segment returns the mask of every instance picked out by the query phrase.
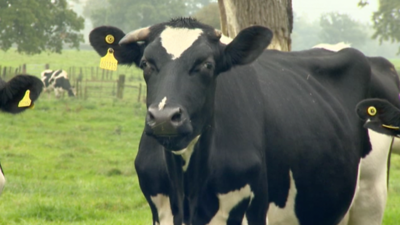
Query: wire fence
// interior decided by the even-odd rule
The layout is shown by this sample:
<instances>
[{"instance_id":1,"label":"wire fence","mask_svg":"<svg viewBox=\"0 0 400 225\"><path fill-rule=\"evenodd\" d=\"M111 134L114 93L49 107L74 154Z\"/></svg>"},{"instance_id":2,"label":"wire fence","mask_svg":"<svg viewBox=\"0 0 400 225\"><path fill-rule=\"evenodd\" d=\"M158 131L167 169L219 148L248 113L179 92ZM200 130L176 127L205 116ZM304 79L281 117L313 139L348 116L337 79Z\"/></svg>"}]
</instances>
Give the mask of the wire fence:
<instances>
[{"instance_id":1,"label":"wire fence","mask_svg":"<svg viewBox=\"0 0 400 225\"><path fill-rule=\"evenodd\" d=\"M47 64L23 64L17 67L12 67L0 66L0 76L2 79L7 81L17 74L28 74L40 77L42 72L47 69L51 69L55 70L62 69L67 72L70 83L74 86L76 93L76 98L87 100L92 99L116 98L121 99L127 97L138 102L145 102L145 86L140 71L127 67L119 67L117 71L112 71L100 69L99 67L77 67L73 66L67 67L60 64L55 64L51 65Z\"/></svg>"}]
</instances>

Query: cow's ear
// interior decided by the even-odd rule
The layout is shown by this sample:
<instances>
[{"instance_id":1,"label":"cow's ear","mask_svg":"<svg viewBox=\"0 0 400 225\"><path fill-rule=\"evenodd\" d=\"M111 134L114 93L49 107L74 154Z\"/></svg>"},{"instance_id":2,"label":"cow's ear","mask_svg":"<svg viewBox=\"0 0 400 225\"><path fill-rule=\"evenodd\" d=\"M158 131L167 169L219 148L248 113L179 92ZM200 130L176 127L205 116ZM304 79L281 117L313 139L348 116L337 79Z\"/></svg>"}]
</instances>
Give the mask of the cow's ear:
<instances>
[{"instance_id":1,"label":"cow's ear","mask_svg":"<svg viewBox=\"0 0 400 225\"><path fill-rule=\"evenodd\" d=\"M92 30L89 35L89 41L93 48L97 51L100 56L106 55L108 49L111 48L114 50L114 55L118 62L118 64L125 64L129 65L134 64L138 66L143 54L143 45L135 42L126 44L119 45L119 41L125 36L125 33L119 29L115 27L109 26L101 26Z\"/></svg>"},{"instance_id":2,"label":"cow's ear","mask_svg":"<svg viewBox=\"0 0 400 225\"><path fill-rule=\"evenodd\" d=\"M43 88L43 84L41 80L36 77L29 75L17 75L8 82L4 84L0 91L0 110L11 113L18 113L23 111L26 109L33 107L34 103L38 98Z\"/></svg>"},{"instance_id":3,"label":"cow's ear","mask_svg":"<svg viewBox=\"0 0 400 225\"><path fill-rule=\"evenodd\" d=\"M375 131L379 133L385 134L393 136L400 136L400 110L394 106L386 100L380 99L368 99L362 101L356 106L356 110L357 114L361 119L365 121L364 127Z\"/></svg>"},{"instance_id":4,"label":"cow's ear","mask_svg":"<svg viewBox=\"0 0 400 225\"><path fill-rule=\"evenodd\" d=\"M226 70L233 66L247 64L253 62L267 47L270 43L273 35L271 30L265 27L259 26L253 26L244 29L227 45L224 51L223 58L223 63Z\"/></svg>"}]
</instances>

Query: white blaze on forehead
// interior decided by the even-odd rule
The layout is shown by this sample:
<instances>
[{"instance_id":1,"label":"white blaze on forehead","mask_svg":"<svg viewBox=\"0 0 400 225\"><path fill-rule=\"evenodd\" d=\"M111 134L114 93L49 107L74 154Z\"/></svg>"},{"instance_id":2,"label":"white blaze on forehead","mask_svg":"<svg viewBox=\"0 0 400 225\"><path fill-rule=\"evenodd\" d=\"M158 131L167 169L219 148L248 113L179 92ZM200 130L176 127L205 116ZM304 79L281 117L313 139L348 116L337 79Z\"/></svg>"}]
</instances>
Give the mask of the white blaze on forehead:
<instances>
[{"instance_id":1,"label":"white blaze on forehead","mask_svg":"<svg viewBox=\"0 0 400 225\"><path fill-rule=\"evenodd\" d=\"M159 111L160 110L164 109L167 99L167 97L164 97L161 101L158 106Z\"/></svg>"},{"instance_id":2,"label":"white blaze on forehead","mask_svg":"<svg viewBox=\"0 0 400 225\"><path fill-rule=\"evenodd\" d=\"M203 32L202 30L198 28L194 29L182 28L175 28L167 26L161 34L160 36L161 40L161 45L166 49L167 53L172 55L172 60L176 59L180 57L184 51L191 47L193 44L199 37Z\"/></svg>"}]
</instances>

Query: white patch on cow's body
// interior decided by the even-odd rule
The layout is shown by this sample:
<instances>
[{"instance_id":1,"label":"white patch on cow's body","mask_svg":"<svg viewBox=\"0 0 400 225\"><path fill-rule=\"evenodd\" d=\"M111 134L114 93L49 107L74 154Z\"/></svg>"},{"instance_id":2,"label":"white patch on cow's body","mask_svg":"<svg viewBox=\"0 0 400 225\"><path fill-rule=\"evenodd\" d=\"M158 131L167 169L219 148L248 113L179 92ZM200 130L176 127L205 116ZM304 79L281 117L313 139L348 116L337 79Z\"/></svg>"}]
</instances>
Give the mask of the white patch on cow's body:
<instances>
[{"instance_id":1,"label":"white patch on cow's body","mask_svg":"<svg viewBox=\"0 0 400 225\"><path fill-rule=\"evenodd\" d=\"M251 190L250 185L247 184L242 188L238 190L232 191L225 194L218 194L219 204L219 208L217 212L208 224L209 225L226 225L228 220L229 214L233 208L239 204L242 201L248 198L252 199L254 197L254 193Z\"/></svg>"},{"instance_id":2,"label":"white patch on cow's body","mask_svg":"<svg viewBox=\"0 0 400 225\"><path fill-rule=\"evenodd\" d=\"M178 58L189 48L190 48L203 32L202 30L198 28L194 29L182 28L176 28L167 26L161 34L160 36L161 40L161 45L165 48L167 53L172 55L172 59L174 60Z\"/></svg>"},{"instance_id":3,"label":"white patch on cow's body","mask_svg":"<svg viewBox=\"0 0 400 225\"><path fill-rule=\"evenodd\" d=\"M394 139L390 136L378 133L369 129L368 131L372 148L372 150L365 158L361 159L361 163L360 176L356 195L353 203L350 209L348 217L348 221L343 221L340 225L350 224L353 225L362 225L366 224L371 225L381 225L387 198L387 163L391 146Z\"/></svg>"},{"instance_id":4,"label":"white patch on cow's body","mask_svg":"<svg viewBox=\"0 0 400 225\"><path fill-rule=\"evenodd\" d=\"M336 44L330 44L322 43L314 46L311 48L321 48L332 51L337 52L345 48L349 48L351 47L350 44L342 42L340 42Z\"/></svg>"},{"instance_id":5,"label":"white patch on cow's body","mask_svg":"<svg viewBox=\"0 0 400 225\"><path fill-rule=\"evenodd\" d=\"M295 199L297 194L297 190L293 177L292 171L290 169L289 173L290 179L290 186L288 196L285 207L281 208L277 207L274 203L270 203L267 218L268 224L277 225L298 225L300 224L296 216L294 211L295 203Z\"/></svg>"},{"instance_id":6,"label":"white patch on cow's body","mask_svg":"<svg viewBox=\"0 0 400 225\"><path fill-rule=\"evenodd\" d=\"M181 150L177 151L172 151L172 153L176 155L180 155L184 161L185 162L183 166L182 167L183 171L186 171L188 167L190 162L191 156L193 154L194 148L197 142L200 137L200 135L198 135L191 141L187 147Z\"/></svg>"},{"instance_id":7,"label":"white patch on cow's body","mask_svg":"<svg viewBox=\"0 0 400 225\"><path fill-rule=\"evenodd\" d=\"M155 206L157 210L158 214L159 221L159 225L173 225L173 216L170 205L170 201L169 197L162 194L159 194L155 196L150 196L151 200Z\"/></svg>"},{"instance_id":8,"label":"white patch on cow's body","mask_svg":"<svg viewBox=\"0 0 400 225\"><path fill-rule=\"evenodd\" d=\"M61 87L56 87L58 88L54 88L55 97L58 98L59 98L64 91Z\"/></svg>"},{"instance_id":9,"label":"white patch on cow's body","mask_svg":"<svg viewBox=\"0 0 400 225\"><path fill-rule=\"evenodd\" d=\"M5 184L5 178L3 173L1 169L0 170L0 196L4 188Z\"/></svg>"},{"instance_id":10,"label":"white patch on cow's body","mask_svg":"<svg viewBox=\"0 0 400 225\"><path fill-rule=\"evenodd\" d=\"M167 101L167 97L164 97L160 102L158 106L158 110L160 110L164 109L165 106Z\"/></svg>"}]
</instances>

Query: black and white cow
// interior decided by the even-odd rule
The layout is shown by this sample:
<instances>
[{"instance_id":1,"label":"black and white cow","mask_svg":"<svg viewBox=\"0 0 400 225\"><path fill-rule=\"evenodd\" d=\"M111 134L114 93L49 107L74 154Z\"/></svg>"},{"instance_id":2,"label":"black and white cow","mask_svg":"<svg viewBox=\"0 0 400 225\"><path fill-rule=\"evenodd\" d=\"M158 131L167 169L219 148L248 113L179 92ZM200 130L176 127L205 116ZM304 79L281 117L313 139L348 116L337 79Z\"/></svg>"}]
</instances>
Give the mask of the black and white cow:
<instances>
[{"instance_id":1,"label":"black and white cow","mask_svg":"<svg viewBox=\"0 0 400 225\"><path fill-rule=\"evenodd\" d=\"M68 78L67 72L63 70L46 70L41 73L41 78L44 85L44 91L49 92L54 90L54 91L56 98L60 97L62 92L67 91L69 97L74 97L75 95L75 91L73 85L72 87Z\"/></svg>"},{"instance_id":2,"label":"black and white cow","mask_svg":"<svg viewBox=\"0 0 400 225\"><path fill-rule=\"evenodd\" d=\"M328 51L316 50L289 53L265 49L272 38L272 32L265 27L255 26L244 29L227 45L220 42L220 33L212 28L189 18L183 18L155 25L125 34L117 28L104 26L94 29L89 37L92 46L103 57L111 47L119 64L134 64L142 69L147 86L147 117L135 164L142 191L150 206L153 216L153 224L195 225L245 224L254 225L266 224L266 216L269 204L273 203L284 209L289 198L295 198L294 211L299 224L315 224L334 225L340 222L348 210L353 199L357 184L360 158L366 156L371 148L366 130L354 112L355 105L367 95L371 72L369 63L363 54L353 49L346 49L336 53ZM106 35L114 35L115 42L106 41ZM295 193L290 193L290 185L295 186Z\"/></svg>"},{"instance_id":3,"label":"black and white cow","mask_svg":"<svg viewBox=\"0 0 400 225\"><path fill-rule=\"evenodd\" d=\"M382 223L387 197L388 170L389 168L390 153L394 145L393 137L378 133L372 130L368 130L369 136L372 147L372 152L367 156L361 160L361 167L360 178L358 185L356 197L348 214L342 222L341 225L349 224L354 225L362 225L366 224L373 225L379 225ZM393 64L384 58L380 57L367 57L371 67L371 81L367 98L380 98L387 99L398 107L400 107L400 101L399 97L400 89L400 83L398 75ZM332 51L338 51L344 48L348 48L351 46L342 42L334 45L326 44L318 44L312 48L323 48Z\"/></svg>"},{"instance_id":4,"label":"black and white cow","mask_svg":"<svg viewBox=\"0 0 400 225\"><path fill-rule=\"evenodd\" d=\"M4 112L16 114L21 112L33 106L35 101L39 96L42 90L43 86L41 80L36 77L28 75L18 75L13 78L7 82L6 82L0 78L0 110ZM0 166L0 195L5 185L5 179L2 167ZM26 105L20 105L21 100L28 94L29 94L29 99ZM29 90L29 93L26 92Z\"/></svg>"}]
</instances>

